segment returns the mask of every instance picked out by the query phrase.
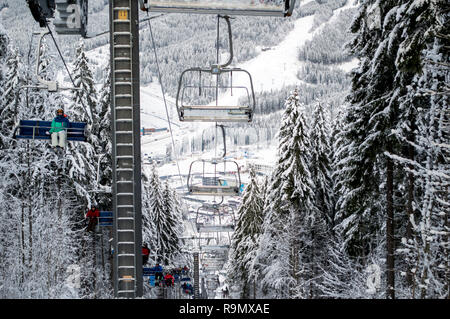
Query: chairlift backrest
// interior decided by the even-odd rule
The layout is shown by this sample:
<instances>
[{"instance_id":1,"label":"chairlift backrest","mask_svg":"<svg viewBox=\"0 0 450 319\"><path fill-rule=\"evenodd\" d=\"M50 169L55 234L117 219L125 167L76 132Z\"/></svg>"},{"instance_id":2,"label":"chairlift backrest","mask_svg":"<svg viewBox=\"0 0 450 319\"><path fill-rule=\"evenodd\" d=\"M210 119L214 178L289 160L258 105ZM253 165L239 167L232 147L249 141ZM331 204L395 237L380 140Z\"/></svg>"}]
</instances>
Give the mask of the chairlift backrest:
<instances>
[{"instance_id":1,"label":"chairlift backrest","mask_svg":"<svg viewBox=\"0 0 450 319\"><path fill-rule=\"evenodd\" d=\"M51 121L25 120L20 120L18 127L16 127L14 134L14 138L21 139L31 139L50 140L51 136L50 137L49 131L51 128ZM87 141L86 130L86 123L80 122L70 122L70 126L67 129L67 141L78 141L85 142Z\"/></svg>"}]
</instances>

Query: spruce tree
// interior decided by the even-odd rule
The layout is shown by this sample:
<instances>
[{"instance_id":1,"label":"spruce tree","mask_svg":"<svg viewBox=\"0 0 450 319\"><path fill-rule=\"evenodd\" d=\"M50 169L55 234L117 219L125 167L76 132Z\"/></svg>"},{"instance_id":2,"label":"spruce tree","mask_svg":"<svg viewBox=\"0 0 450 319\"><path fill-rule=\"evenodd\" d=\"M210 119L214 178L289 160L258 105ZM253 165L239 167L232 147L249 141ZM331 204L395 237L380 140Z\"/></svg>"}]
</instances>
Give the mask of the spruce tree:
<instances>
[{"instance_id":1,"label":"spruce tree","mask_svg":"<svg viewBox=\"0 0 450 319\"><path fill-rule=\"evenodd\" d=\"M318 286L320 268L324 266L327 262L327 256L324 250L328 243L334 218L333 213L331 173L331 163L330 165L331 149L329 135L330 130L323 107L321 103L316 103L312 116L312 122L309 137L311 142L310 157L310 169L314 192L313 205L314 209L311 213L311 223L308 229L310 236L310 242L308 246L308 253L305 254L308 260L308 267L310 267L311 275L314 280L310 280L309 291L309 298L317 297L318 293L317 284Z\"/></svg>"},{"instance_id":2,"label":"spruce tree","mask_svg":"<svg viewBox=\"0 0 450 319\"><path fill-rule=\"evenodd\" d=\"M150 259L156 260L156 252L157 244L155 224L152 221L152 217L153 213L152 204L153 200L152 197L153 191L152 178L147 176L145 170L142 174L142 240L143 244L147 244L150 250Z\"/></svg>"},{"instance_id":3,"label":"spruce tree","mask_svg":"<svg viewBox=\"0 0 450 319\"><path fill-rule=\"evenodd\" d=\"M2 91L0 95L3 107L0 111L1 125L2 125L1 132L7 133L0 139L3 140L7 137L10 145L13 141L11 139L14 127L17 121L17 116L19 111L20 95L19 87L23 84L23 74L19 74L21 71L20 56L17 49L14 49L6 61L6 71L4 77L5 82L2 86ZM2 145L2 150L7 148L6 145Z\"/></svg>"},{"instance_id":4,"label":"spruce tree","mask_svg":"<svg viewBox=\"0 0 450 319\"><path fill-rule=\"evenodd\" d=\"M404 120L395 132L398 139L405 144L404 152L392 155L394 159L408 174L408 191L406 233L402 240L402 248L407 266L406 277L409 288L409 297L434 298L449 298L449 266L444 267L449 254L446 242L448 237L447 224L449 207L448 200L449 170L449 125L448 90L447 80L450 72L448 64L449 54L445 47L449 43L448 10L448 4L444 1L430 1L420 2L414 1L406 5L399 19L402 30L401 42L396 59L398 69L397 82L405 87L399 99Z\"/></svg>"},{"instance_id":5,"label":"spruce tree","mask_svg":"<svg viewBox=\"0 0 450 319\"><path fill-rule=\"evenodd\" d=\"M182 219L180 214L180 210L178 206L178 200L173 196L175 195L169 184L167 179L164 185L163 193L163 197L165 201L166 219L166 228L165 232L166 236L165 242L164 242L166 246L165 250L165 254L167 258L168 263L173 263L180 253L182 244L179 238L181 234L182 228Z\"/></svg>"},{"instance_id":6,"label":"spruce tree","mask_svg":"<svg viewBox=\"0 0 450 319\"><path fill-rule=\"evenodd\" d=\"M99 114L98 137L99 142L97 146L96 153L98 157L99 165L98 188L103 191L96 195L96 200L99 206L109 210L112 206L112 197L108 191L111 190L112 184L112 139L111 116L111 102L110 98L111 94L111 72L107 69L107 76L101 89L96 112Z\"/></svg>"},{"instance_id":7,"label":"spruce tree","mask_svg":"<svg viewBox=\"0 0 450 319\"><path fill-rule=\"evenodd\" d=\"M228 271L228 277L238 284L242 292L241 297L245 299L249 298L250 285L257 279L250 277L250 270L254 260L259 238L262 231L263 213L263 201L254 169L251 165L249 170L250 182L246 188L242 200L242 202L237 213L239 217L231 240L230 267Z\"/></svg>"},{"instance_id":8,"label":"spruce tree","mask_svg":"<svg viewBox=\"0 0 450 319\"><path fill-rule=\"evenodd\" d=\"M150 250L155 252L156 256L156 262L166 265L170 265L181 251L180 228L181 220L177 218L178 214L174 205L175 202L172 195L173 194L167 182L162 186L156 168L153 164L153 167L149 183L150 187L148 196L149 200L149 205L151 217L150 220L152 224L151 228L155 231L155 234L149 238L150 242Z\"/></svg>"},{"instance_id":9,"label":"spruce tree","mask_svg":"<svg viewBox=\"0 0 450 319\"><path fill-rule=\"evenodd\" d=\"M91 130L94 134L98 132L98 117L96 96L97 96L94 84L93 75L89 65L89 61L86 55L83 40L80 40L76 48L76 55L74 65L73 79L76 87L80 90L73 91L73 99L74 103L71 110L75 119L82 122L86 122L92 127Z\"/></svg>"},{"instance_id":10,"label":"spruce tree","mask_svg":"<svg viewBox=\"0 0 450 319\"><path fill-rule=\"evenodd\" d=\"M360 60L360 67L352 72L352 88L349 98L350 105L347 111L344 127L347 143L344 147L346 167L343 176L347 191L338 204L342 220L338 226L346 241L346 249L353 256L365 257L375 250L382 228L386 233L386 251L387 295L391 298L395 298L394 249L395 245L394 230L394 191L398 181L394 179L396 173L393 161L389 154L396 153L402 148L390 131L397 125L399 115L398 102L393 98L398 92L395 86L396 66L394 53L400 44L396 37L401 33L396 24L396 13L399 8L396 1L368 1L361 5L359 13L352 24L352 32L357 35L351 45L351 50ZM377 216L384 216L385 222L381 223Z\"/></svg>"},{"instance_id":11,"label":"spruce tree","mask_svg":"<svg viewBox=\"0 0 450 319\"><path fill-rule=\"evenodd\" d=\"M273 289L271 297L293 297L304 293L301 284L301 275L310 276L310 272L300 273L301 262L307 257L302 254L301 250L309 240L305 227L309 227L314 218L312 214L313 208L313 185L309 169L310 147L308 133L297 92L295 92L287 99L279 135L279 157L277 165L271 179L269 192L265 206L263 233L258 251L258 259L267 266L263 271L263 284L266 289Z\"/></svg>"},{"instance_id":12,"label":"spruce tree","mask_svg":"<svg viewBox=\"0 0 450 319\"><path fill-rule=\"evenodd\" d=\"M314 204L317 210L317 214L321 215L321 218L327 222L327 225L331 225L333 220L332 207L331 166L331 149L329 132L331 131L326 117L322 103L316 103L312 116L312 123L310 129L311 152L310 169L314 186L315 195Z\"/></svg>"},{"instance_id":13,"label":"spruce tree","mask_svg":"<svg viewBox=\"0 0 450 319\"><path fill-rule=\"evenodd\" d=\"M338 227L344 235L347 251L353 256L368 256L378 246L380 230L386 231L386 286L388 298L395 298L396 284L395 275L397 266L403 267L403 260L395 260L398 234L405 235L407 241L413 241L414 221L418 214L417 206L427 201L425 184L416 170L416 164L423 165L428 155L418 141L428 134L421 130L422 120L430 116L432 101L419 95L421 84L436 80L434 87L439 87L445 76L441 77L435 73L425 81L419 80L424 72L423 67L427 54L426 49L433 47L432 57L439 60L441 56L435 52L443 52L436 43L434 26L442 27L445 14L439 15L438 11L445 7L445 1L368 1L361 6L360 13L355 20L351 30L357 34L351 49L361 59L360 68L353 72L353 85L344 127L346 143L339 152L346 153L342 161L346 163L341 175L344 192L339 201L339 215L342 219ZM408 285L413 283L414 256L410 255L405 260L409 265L406 271ZM439 155L427 163L432 167L439 162ZM445 103L435 96L439 111ZM378 216L383 216L386 223L380 223ZM435 196L430 194L429 199L434 202ZM434 114L439 118L443 116Z\"/></svg>"}]
</instances>

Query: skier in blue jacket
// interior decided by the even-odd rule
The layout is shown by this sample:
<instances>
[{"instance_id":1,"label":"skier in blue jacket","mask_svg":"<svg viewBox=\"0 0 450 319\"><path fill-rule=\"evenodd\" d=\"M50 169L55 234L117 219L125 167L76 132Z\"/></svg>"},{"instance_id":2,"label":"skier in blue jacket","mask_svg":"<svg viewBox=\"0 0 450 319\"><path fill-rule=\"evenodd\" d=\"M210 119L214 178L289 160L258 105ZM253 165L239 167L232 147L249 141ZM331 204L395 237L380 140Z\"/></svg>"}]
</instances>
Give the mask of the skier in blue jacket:
<instances>
[{"instance_id":1,"label":"skier in blue jacket","mask_svg":"<svg viewBox=\"0 0 450 319\"><path fill-rule=\"evenodd\" d=\"M56 111L57 116L53 119L49 133L51 134L51 145L53 148L58 147L65 148L66 144L67 136L67 130L69 127L70 123L66 117L64 116L64 112L61 108Z\"/></svg>"}]
</instances>

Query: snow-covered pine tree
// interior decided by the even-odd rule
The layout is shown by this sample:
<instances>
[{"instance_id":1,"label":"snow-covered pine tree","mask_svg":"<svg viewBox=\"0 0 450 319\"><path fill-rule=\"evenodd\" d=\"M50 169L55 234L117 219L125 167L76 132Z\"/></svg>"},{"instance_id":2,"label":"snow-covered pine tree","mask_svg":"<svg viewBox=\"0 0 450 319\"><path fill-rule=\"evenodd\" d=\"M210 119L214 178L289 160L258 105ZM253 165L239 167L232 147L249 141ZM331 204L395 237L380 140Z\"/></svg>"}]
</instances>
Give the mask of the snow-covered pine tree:
<instances>
[{"instance_id":1,"label":"snow-covered pine tree","mask_svg":"<svg viewBox=\"0 0 450 319\"><path fill-rule=\"evenodd\" d=\"M311 223L308 231L311 235L308 250L305 254L309 260L309 266L311 269L313 280L310 280L309 293L310 298L317 297L319 293L317 287L319 281L320 283L320 270L327 262L328 258L325 249L327 247L330 236L334 218L333 213L331 173L331 150L329 133L330 129L322 103L315 103L315 109L313 110L309 136L311 145L310 152L310 169L314 192L313 199L313 204L314 210L310 212L311 218Z\"/></svg>"},{"instance_id":2,"label":"snow-covered pine tree","mask_svg":"<svg viewBox=\"0 0 450 319\"><path fill-rule=\"evenodd\" d=\"M413 221L419 216L417 207L429 204L437 199L437 193L426 195L426 176L430 169L423 169L421 175L415 167L433 167L438 166L440 172L446 169L438 164L440 155L434 155L425 160L430 153L423 151L432 144L426 129L421 129L437 123L436 118L443 119L442 107L446 102L435 94L430 100L418 95L418 87L434 82L435 88L445 81L446 75L426 71L427 76L421 80L423 60L439 60L442 56L436 39L433 25L442 28L442 19L447 19L444 13L438 20L438 11L446 6L445 1L367 1L362 8L351 29L358 34L352 45L352 50L361 60L360 68L353 73L353 86L344 128L347 141L340 152L346 154L344 171L342 175L346 191L340 199L339 212L343 218L339 226L345 234L347 250L354 256L366 256L375 249L381 229L385 228L387 257L386 262L387 296L395 299L396 282L395 277L396 269L403 266L403 260L395 260L396 237L405 236L405 242L409 240L411 245L419 236L413 239L412 229L420 229ZM417 272L416 256L412 253L405 260L408 265L406 272L407 281L413 290L427 280L428 269L414 279L419 282L413 283L413 268ZM433 98L437 103L435 119L429 122ZM385 211L385 225L381 224L376 216L382 216ZM444 127L434 126L433 131L445 131ZM427 146L419 145L421 139ZM422 51L432 47L429 52ZM428 247L428 243L419 246Z\"/></svg>"},{"instance_id":3,"label":"snow-covered pine tree","mask_svg":"<svg viewBox=\"0 0 450 319\"><path fill-rule=\"evenodd\" d=\"M97 142L95 146L96 161L95 166L98 170L98 176L92 177L99 180L94 186L93 199L99 209L103 211L112 211L112 142L111 121L110 88L111 80L111 74L108 67L107 75L101 88L95 111L99 122L97 126L93 124L93 130L90 134L95 134ZM110 245L109 240L110 234L110 230L104 227L100 227L96 244L97 253L99 261L96 265L95 269L96 285L96 298L105 298L112 297L112 284L111 280L112 264L112 256L110 253Z\"/></svg>"},{"instance_id":4,"label":"snow-covered pine tree","mask_svg":"<svg viewBox=\"0 0 450 319\"><path fill-rule=\"evenodd\" d=\"M313 185L309 169L310 147L307 128L302 114L301 105L296 91L287 98L279 135L279 159L271 179L269 192L265 206L263 230L258 250L258 262L267 266L262 270L263 278L262 282L264 291L269 292L269 296L277 298L284 298L298 296L306 296L305 281L310 279L311 273L302 266L307 257L303 254L304 246L308 244L309 240L306 227L310 227L314 217L311 213L313 209ZM273 289L270 293L269 289Z\"/></svg>"},{"instance_id":5,"label":"snow-covered pine tree","mask_svg":"<svg viewBox=\"0 0 450 319\"><path fill-rule=\"evenodd\" d=\"M164 184L163 195L165 210L166 210L164 228L163 232L164 236L163 239L165 247L162 251L162 253L165 257L164 262L165 265L173 264L177 257L180 257L181 250L182 244L180 238L182 231L182 218L179 207L177 207L178 203L174 196L175 195L169 184L167 179Z\"/></svg>"},{"instance_id":6,"label":"snow-covered pine tree","mask_svg":"<svg viewBox=\"0 0 450 319\"><path fill-rule=\"evenodd\" d=\"M228 278L234 282L240 289L240 294L241 298L250 299L250 285L255 284L256 278L250 276L250 269L253 264L258 243L259 237L262 231L263 215L263 207L264 203L260 193L260 191L254 168L251 166L249 170L250 182L246 188L242 198L242 202L237 213L238 219L231 241L231 247L229 260Z\"/></svg>"},{"instance_id":7,"label":"snow-covered pine tree","mask_svg":"<svg viewBox=\"0 0 450 319\"><path fill-rule=\"evenodd\" d=\"M403 120L395 132L397 138L405 144L404 152L391 155L396 163L408 174L407 184L408 196L407 205L406 234L402 240L404 248L399 250L405 254L407 265L406 277L409 289L407 297L436 298L449 298L449 287L448 244L448 213L450 205L448 199L448 187L450 183L449 148L450 141L448 96L444 91L448 89L449 67L447 63L449 56L447 47L449 42L448 7L447 1L412 1L405 4L398 14L399 27L402 31L399 36L400 46L397 52L396 63L398 68L397 81L404 88L398 98L402 112Z\"/></svg>"},{"instance_id":8,"label":"snow-covered pine tree","mask_svg":"<svg viewBox=\"0 0 450 319\"><path fill-rule=\"evenodd\" d=\"M0 62L0 73L4 73L4 82L1 86L0 105L0 173L3 178L0 188L0 192L6 196L1 205L2 219L6 222L1 226L5 227L0 237L4 236L4 242L2 239L4 250L4 254L0 253L4 257L5 265L13 268L5 269L5 276L10 271L12 276L6 280L11 284L11 288L20 290L19 286L23 284L26 280L27 275L26 271L28 256L26 251L25 224L25 206L24 201L28 197L27 172L27 168L22 161L24 157L23 150L18 145L17 140L13 139L13 134L18 115L23 107L23 102L21 98L19 88L23 83L23 67L20 62L21 58L16 48L9 47L4 57L6 59Z\"/></svg>"},{"instance_id":9,"label":"snow-covered pine tree","mask_svg":"<svg viewBox=\"0 0 450 319\"><path fill-rule=\"evenodd\" d=\"M89 65L89 61L86 55L83 40L80 40L76 48L76 55L74 65L73 79L76 87L81 90L73 90L73 99L74 103L71 108L70 112L77 121L86 122L92 126L91 130L94 134L98 132L98 119L99 115L97 112L97 100L96 98L97 94L95 88L92 72Z\"/></svg>"},{"instance_id":10,"label":"snow-covered pine tree","mask_svg":"<svg viewBox=\"0 0 450 319\"><path fill-rule=\"evenodd\" d=\"M0 257L2 261L0 264L0 280L2 283L0 286L0 298L7 298L11 293L11 288L17 286L17 282L23 279L24 260L23 251L19 248L22 244L20 228L17 226L20 219L20 215L18 211L14 211L12 207L17 206L17 202L13 204L12 196L7 191L11 184L5 177L0 185L0 216L4 222L0 224ZM0 173L6 177L10 174L5 175L7 168L11 164L8 160L6 149L9 149L10 137L9 137L11 128L6 123L13 121L9 107L1 97L0 102L0 129ZM6 75L8 71L6 67L8 57L10 53L8 49L9 39L2 25L0 23L0 96L4 96L5 93L4 88L7 82ZM12 272L14 266L18 266L16 271Z\"/></svg>"},{"instance_id":11,"label":"snow-covered pine tree","mask_svg":"<svg viewBox=\"0 0 450 319\"><path fill-rule=\"evenodd\" d=\"M98 113L99 124L98 129L98 136L99 142L97 146L96 153L99 157L98 159L100 164L99 170L98 183L97 187L106 191L112 188L112 141L111 118L111 73L108 68L107 73L108 74L100 91L99 98L97 105L96 113ZM110 210L112 207L112 195L108 192L101 192L96 195L96 202L98 203L99 207Z\"/></svg>"},{"instance_id":12,"label":"snow-covered pine tree","mask_svg":"<svg viewBox=\"0 0 450 319\"><path fill-rule=\"evenodd\" d=\"M151 253L155 255L155 262L163 263L162 252L163 240L161 234L161 230L164 228L160 225L163 223L165 213L164 200L162 196L162 188L160 180L155 166L153 164L151 174L149 180L150 187L149 188L149 193L150 215L150 219L154 233L149 244L150 249Z\"/></svg>"},{"instance_id":13,"label":"snow-covered pine tree","mask_svg":"<svg viewBox=\"0 0 450 319\"><path fill-rule=\"evenodd\" d=\"M337 211L337 202L340 197L345 195L347 191L343 182L346 179L341 177L340 173L345 175L346 164L345 159L345 153L342 152L346 143L346 138L343 129L343 124L345 108L346 104L343 104L337 112L336 117L332 121L332 133L330 137L330 145L332 149L331 177L332 185L332 194L333 214L332 212L333 219L332 223L333 227L332 232L336 232L334 228L340 217Z\"/></svg>"},{"instance_id":14,"label":"snow-covered pine tree","mask_svg":"<svg viewBox=\"0 0 450 319\"><path fill-rule=\"evenodd\" d=\"M402 10L400 4L394 1L375 1L370 0L362 4L359 13L352 24L352 32L357 35L351 45L351 50L360 60L360 67L352 72L352 88L349 98L350 105L347 109L344 129L347 142L340 152L345 153L346 168L342 175L347 192L339 200L340 230L344 236L347 250L352 256L365 257L376 248L383 228L386 233L386 261L387 295L391 298L395 298L394 219L394 192L399 182L392 158L386 154L399 152L401 146L392 134L392 130L398 122L399 118L398 102L395 98L400 89L396 84L396 70L395 57L400 43L397 36L402 33L397 25L398 10ZM382 215L384 222L380 219Z\"/></svg>"},{"instance_id":15,"label":"snow-covered pine tree","mask_svg":"<svg viewBox=\"0 0 450 319\"><path fill-rule=\"evenodd\" d=\"M149 179L148 195L150 214L151 229L154 231L153 235L146 237L149 242L149 247L152 254L156 258L155 262L158 262L164 265L170 265L181 251L181 243L179 237L180 224L182 221L177 219L173 205L172 192L167 183L163 186L161 182L155 165L153 165L151 175Z\"/></svg>"},{"instance_id":16,"label":"snow-covered pine tree","mask_svg":"<svg viewBox=\"0 0 450 319\"><path fill-rule=\"evenodd\" d=\"M333 217L332 213L333 207L331 195L332 195L331 168L331 155L330 134L331 130L322 103L318 102L315 106L312 116L312 121L309 134L311 143L311 150L310 169L314 187L315 194L314 205L317 209L317 213L321 215L321 218L325 220L329 227L332 223Z\"/></svg>"},{"instance_id":17,"label":"snow-covered pine tree","mask_svg":"<svg viewBox=\"0 0 450 319\"><path fill-rule=\"evenodd\" d=\"M88 138L87 143L78 142L74 143L69 142L66 151L66 158L68 162L68 167L66 171L73 182L76 190L76 194L80 197L80 205L83 213L95 200L92 190L95 190L96 182L98 154L96 152L99 148L99 133L97 107L97 95L90 66L84 50L84 45L81 40L77 47L76 58L74 64L74 73L73 77L75 84L81 90L74 90L72 94L72 103L68 105L68 109L63 107L71 122L87 122Z\"/></svg>"},{"instance_id":18,"label":"snow-covered pine tree","mask_svg":"<svg viewBox=\"0 0 450 319\"><path fill-rule=\"evenodd\" d=\"M184 245L182 240L180 239L181 235L185 232L184 211L186 209L183 201L178 194L175 189L171 189L173 205L173 211L174 217L177 222L176 223L177 230L176 231L177 237L179 241L179 253L174 261L175 264L182 265L180 264L186 265L191 264L192 255L190 251L183 250Z\"/></svg>"},{"instance_id":19,"label":"snow-covered pine tree","mask_svg":"<svg viewBox=\"0 0 450 319\"><path fill-rule=\"evenodd\" d=\"M13 130L17 120L17 117L20 100L20 93L19 89L20 85L23 85L23 74L19 74L20 62L21 57L17 49L13 49L6 61L6 72L4 80L5 82L2 87L2 91L0 95L3 107L0 111L1 127L0 131L6 133L0 140L8 139L8 147L2 143L4 145L0 145L2 150L9 148L9 147L13 141L11 138L13 134Z\"/></svg>"},{"instance_id":20,"label":"snow-covered pine tree","mask_svg":"<svg viewBox=\"0 0 450 319\"><path fill-rule=\"evenodd\" d=\"M152 197L153 193L152 176L148 177L148 175L144 169L142 176L142 243L147 244L150 250L150 254L149 261L151 260L156 261L156 254L157 242L155 225L152 221L153 211L152 205L153 201Z\"/></svg>"}]
</instances>

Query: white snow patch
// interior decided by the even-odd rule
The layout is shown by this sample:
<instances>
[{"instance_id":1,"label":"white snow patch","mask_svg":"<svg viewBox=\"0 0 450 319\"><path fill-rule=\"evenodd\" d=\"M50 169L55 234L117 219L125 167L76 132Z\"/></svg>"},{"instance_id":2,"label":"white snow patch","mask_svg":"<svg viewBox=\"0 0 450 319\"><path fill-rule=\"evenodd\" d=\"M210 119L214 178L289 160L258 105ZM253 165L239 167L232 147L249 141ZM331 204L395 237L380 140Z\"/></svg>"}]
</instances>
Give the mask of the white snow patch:
<instances>
[{"instance_id":1,"label":"white snow patch","mask_svg":"<svg viewBox=\"0 0 450 319\"><path fill-rule=\"evenodd\" d=\"M355 58L354 57L351 61L345 62L337 65L337 67L344 71L344 72L348 73L357 67L359 63L359 59Z\"/></svg>"}]
</instances>

